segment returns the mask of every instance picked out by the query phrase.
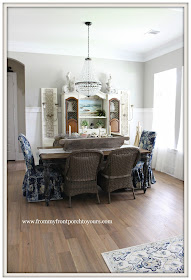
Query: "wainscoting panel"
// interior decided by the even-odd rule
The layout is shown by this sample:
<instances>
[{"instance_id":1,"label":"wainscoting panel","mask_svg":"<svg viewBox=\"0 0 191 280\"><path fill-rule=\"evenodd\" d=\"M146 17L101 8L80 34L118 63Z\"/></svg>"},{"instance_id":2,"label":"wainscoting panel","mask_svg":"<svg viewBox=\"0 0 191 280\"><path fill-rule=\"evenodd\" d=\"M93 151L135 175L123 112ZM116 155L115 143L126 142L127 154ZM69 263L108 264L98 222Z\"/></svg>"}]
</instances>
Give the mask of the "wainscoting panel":
<instances>
[{"instance_id":1,"label":"wainscoting panel","mask_svg":"<svg viewBox=\"0 0 191 280\"><path fill-rule=\"evenodd\" d=\"M133 118L131 122L130 120L130 144L133 145L135 140L136 132L136 127L138 126L138 122L140 122L140 124L142 127L143 129L144 125L144 108L134 108L133 111Z\"/></svg>"},{"instance_id":2,"label":"wainscoting panel","mask_svg":"<svg viewBox=\"0 0 191 280\"><path fill-rule=\"evenodd\" d=\"M150 131L152 130L153 118L154 108L144 108L144 129L146 130L150 130Z\"/></svg>"},{"instance_id":3,"label":"wainscoting panel","mask_svg":"<svg viewBox=\"0 0 191 280\"><path fill-rule=\"evenodd\" d=\"M25 114L26 112L26 136L30 143L33 153L35 161L35 164L38 164L37 149L37 147L42 145L42 134L41 115L41 108L39 107L26 107Z\"/></svg>"},{"instance_id":4,"label":"wainscoting panel","mask_svg":"<svg viewBox=\"0 0 191 280\"><path fill-rule=\"evenodd\" d=\"M26 120L26 136L29 141L30 142L34 157L35 161L35 164L38 164L39 158L37 147L43 146L42 145L42 134L41 115L41 107L27 107L25 108ZM61 107L59 107L58 110L59 133L61 133Z\"/></svg>"}]
</instances>

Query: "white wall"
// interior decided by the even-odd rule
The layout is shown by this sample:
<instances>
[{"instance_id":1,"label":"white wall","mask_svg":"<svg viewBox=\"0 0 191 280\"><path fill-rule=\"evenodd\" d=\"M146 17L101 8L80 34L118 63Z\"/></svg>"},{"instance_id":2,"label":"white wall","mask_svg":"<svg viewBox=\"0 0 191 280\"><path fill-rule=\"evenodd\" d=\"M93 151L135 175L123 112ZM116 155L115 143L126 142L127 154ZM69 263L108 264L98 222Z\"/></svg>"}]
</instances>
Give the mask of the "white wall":
<instances>
[{"instance_id":1,"label":"white wall","mask_svg":"<svg viewBox=\"0 0 191 280\"><path fill-rule=\"evenodd\" d=\"M154 97L154 74L157 73L167 70L175 68L177 69L177 82L181 81L180 80L180 77L181 69L183 65L183 48L182 48L156 58L151 60L144 63L144 93L143 91L144 99L144 129L148 130L152 130L153 109ZM178 99L180 96L180 86L177 94Z\"/></svg>"},{"instance_id":2,"label":"white wall","mask_svg":"<svg viewBox=\"0 0 191 280\"><path fill-rule=\"evenodd\" d=\"M58 89L59 101L60 106L60 95L62 86L66 80L66 76L69 71L71 72L71 77L78 77L82 69L84 61L84 57L80 57L55 55L30 53L9 52L7 57L17 59L25 65L25 76L26 104L27 107L40 107L40 88L44 88L48 87L51 88L55 87ZM131 62L118 60L104 59L99 59L95 58L93 61L97 76L103 85L103 92L110 73L116 87L120 89L128 89L131 93L131 100L135 107L143 107L143 62Z\"/></svg>"}]
</instances>

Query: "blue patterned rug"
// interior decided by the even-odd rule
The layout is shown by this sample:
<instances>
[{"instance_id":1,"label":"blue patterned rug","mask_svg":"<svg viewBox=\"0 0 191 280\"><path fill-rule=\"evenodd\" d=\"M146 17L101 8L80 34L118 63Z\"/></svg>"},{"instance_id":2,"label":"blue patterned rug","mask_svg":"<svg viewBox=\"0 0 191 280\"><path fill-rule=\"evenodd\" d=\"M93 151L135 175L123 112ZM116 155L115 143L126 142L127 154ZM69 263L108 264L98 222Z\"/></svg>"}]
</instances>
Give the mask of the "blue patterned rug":
<instances>
[{"instance_id":1,"label":"blue patterned rug","mask_svg":"<svg viewBox=\"0 0 191 280\"><path fill-rule=\"evenodd\" d=\"M122 249L101 253L110 271L114 273L184 273L184 260L183 235L178 237L170 238L166 240L145 244L140 245Z\"/></svg>"}]
</instances>

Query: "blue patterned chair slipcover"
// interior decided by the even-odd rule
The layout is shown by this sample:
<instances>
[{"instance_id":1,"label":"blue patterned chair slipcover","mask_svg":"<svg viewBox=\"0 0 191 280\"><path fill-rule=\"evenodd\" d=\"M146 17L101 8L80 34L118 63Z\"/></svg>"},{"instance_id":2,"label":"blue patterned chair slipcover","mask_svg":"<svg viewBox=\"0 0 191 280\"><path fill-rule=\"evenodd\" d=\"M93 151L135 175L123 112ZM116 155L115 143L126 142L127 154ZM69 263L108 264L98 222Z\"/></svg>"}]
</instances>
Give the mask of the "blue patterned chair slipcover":
<instances>
[{"instance_id":1,"label":"blue patterned chair slipcover","mask_svg":"<svg viewBox=\"0 0 191 280\"><path fill-rule=\"evenodd\" d=\"M155 183L156 181L153 173L151 167L152 157L156 139L156 132L143 130L140 140L139 145L140 148L145 149L151 151L151 154L149 155L148 174L147 185L150 186L150 185ZM137 164L133 170L133 182L134 188L141 187L143 187L144 180L144 176L143 169L144 161L140 160Z\"/></svg>"},{"instance_id":2,"label":"blue patterned chair slipcover","mask_svg":"<svg viewBox=\"0 0 191 280\"><path fill-rule=\"evenodd\" d=\"M42 165L36 165L35 167L34 159L30 144L29 142L23 134L19 134L18 140L19 140L26 164L27 170L25 174L22 187L23 195L24 196L26 196L28 202L34 202L41 201L45 200L45 196L44 194L45 188L44 177L43 173L44 169ZM63 180L61 175L57 172L51 169L50 172L50 177L51 191L50 198L51 200L55 200L62 199L63 197Z\"/></svg>"}]
</instances>

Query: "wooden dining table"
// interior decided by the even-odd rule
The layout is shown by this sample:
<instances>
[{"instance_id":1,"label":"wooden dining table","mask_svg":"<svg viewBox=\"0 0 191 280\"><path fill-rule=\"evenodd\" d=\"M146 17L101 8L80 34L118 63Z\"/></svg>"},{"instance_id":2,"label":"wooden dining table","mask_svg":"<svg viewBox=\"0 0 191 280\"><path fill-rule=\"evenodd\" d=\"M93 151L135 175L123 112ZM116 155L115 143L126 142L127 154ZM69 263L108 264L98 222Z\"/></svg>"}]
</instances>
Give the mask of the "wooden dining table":
<instances>
[{"instance_id":1,"label":"wooden dining table","mask_svg":"<svg viewBox=\"0 0 191 280\"><path fill-rule=\"evenodd\" d=\"M59 167L65 165L66 160L69 155L70 155L72 151L66 151L65 152L63 148L57 148L50 146L52 147L37 147L37 148L39 152L39 156L44 168L44 172L45 190L45 201L47 206L49 205L50 197L50 187L49 189L50 183L49 185L50 180L49 173L50 175L49 170L53 165ZM144 177L143 190L145 194L147 187L148 170L149 158L150 151L140 148L139 148L141 155L141 160L144 161L143 171L144 173ZM107 149L102 148L104 149L100 149L103 153L105 158L106 157L115 149L111 148ZM135 146L125 144L120 147L120 148L133 147Z\"/></svg>"}]
</instances>

